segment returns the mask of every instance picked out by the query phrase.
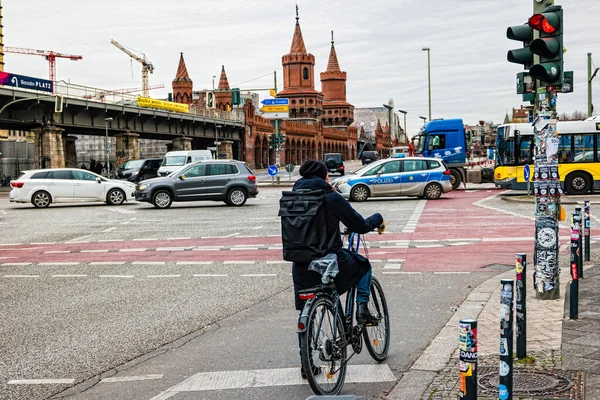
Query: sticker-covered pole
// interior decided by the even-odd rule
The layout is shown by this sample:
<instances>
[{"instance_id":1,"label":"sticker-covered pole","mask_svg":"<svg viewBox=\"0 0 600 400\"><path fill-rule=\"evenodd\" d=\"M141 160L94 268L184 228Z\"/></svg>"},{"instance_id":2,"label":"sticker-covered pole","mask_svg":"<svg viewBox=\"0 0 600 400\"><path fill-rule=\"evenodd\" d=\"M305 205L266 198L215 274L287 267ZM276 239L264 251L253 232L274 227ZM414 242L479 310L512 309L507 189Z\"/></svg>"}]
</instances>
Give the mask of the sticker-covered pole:
<instances>
[{"instance_id":1,"label":"sticker-covered pole","mask_svg":"<svg viewBox=\"0 0 600 400\"><path fill-rule=\"evenodd\" d=\"M526 269L527 263L526 254L516 254L516 273L515 296L516 324L516 357L519 359L523 359L527 357L526 336Z\"/></svg>"},{"instance_id":2,"label":"sticker-covered pole","mask_svg":"<svg viewBox=\"0 0 600 400\"><path fill-rule=\"evenodd\" d=\"M459 321L460 339L459 347L460 353L459 372L460 394L459 392L460 399L467 400L477 400L477 321L472 319L465 319Z\"/></svg>"},{"instance_id":3,"label":"sticker-covered pole","mask_svg":"<svg viewBox=\"0 0 600 400\"><path fill-rule=\"evenodd\" d=\"M570 271L572 280L569 286L569 319L578 319L578 292L579 270L579 258L581 258L579 251L581 238L577 220L580 215L574 212L572 219L571 234Z\"/></svg>"},{"instance_id":4,"label":"sticker-covered pole","mask_svg":"<svg viewBox=\"0 0 600 400\"><path fill-rule=\"evenodd\" d=\"M514 280L510 279L501 279L500 306L500 354L499 377L499 384L498 391L500 400L512 400L513 386L513 296Z\"/></svg>"},{"instance_id":5,"label":"sticker-covered pole","mask_svg":"<svg viewBox=\"0 0 600 400\"><path fill-rule=\"evenodd\" d=\"M587 199L584 203L584 226L585 246L585 250L584 254L585 254L584 261L590 261L590 225L590 203Z\"/></svg>"},{"instance_id":6,"label":"sticker-covered pole","mask_svg":"<svg viewBox=\"0 0 600 400\"><path fill-rule=\"evenodd\" d=\"M584 278L583 269L583 231L582 226L583 216L581 207L575 207L575 213L573 216L573 223L578 230L579 234L577 259L578 265L578 278L580 279Z\"/></svg>"}]
</instances>

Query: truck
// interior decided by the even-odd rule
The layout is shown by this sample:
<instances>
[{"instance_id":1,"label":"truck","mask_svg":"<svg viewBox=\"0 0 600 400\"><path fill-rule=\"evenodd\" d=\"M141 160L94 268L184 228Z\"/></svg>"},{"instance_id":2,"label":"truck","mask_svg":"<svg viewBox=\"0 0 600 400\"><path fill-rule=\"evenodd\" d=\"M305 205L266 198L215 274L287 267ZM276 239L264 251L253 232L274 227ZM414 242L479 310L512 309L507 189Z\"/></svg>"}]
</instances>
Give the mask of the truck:
<instances>
[{"instance_id":1,"label":"truck","mask_svg":"<svg viewBox=\"0 0 600 400\"><path fill-rule=\"evenodd\" d=\"M458 188L461 183L472 183L493 182L493 168L471 169L467 172L466 168L470 141L470 133L465 130L465 126L462 119L439 119L428 122L414 139L415 154L423 156L439 158L444 161L451 173L451 181L453 189Z\"/></svg>"}]
</instances>

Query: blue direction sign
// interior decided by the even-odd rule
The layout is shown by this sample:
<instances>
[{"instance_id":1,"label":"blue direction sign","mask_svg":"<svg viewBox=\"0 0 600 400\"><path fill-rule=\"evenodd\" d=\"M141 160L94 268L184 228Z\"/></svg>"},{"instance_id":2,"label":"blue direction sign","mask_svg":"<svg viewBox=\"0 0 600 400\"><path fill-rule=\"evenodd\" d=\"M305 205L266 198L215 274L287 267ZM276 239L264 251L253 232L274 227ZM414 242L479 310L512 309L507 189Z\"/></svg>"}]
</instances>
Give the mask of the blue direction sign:
<instances>
[{"instance_id":1,"label":"blue direction sign","mask_svg":"<svg viewBox=\"0 0 600 400\"><path fill-rule=\"evenodd\" d=\"M46 92L53 93L53 83L52 81L36 78L18 75L4 72L0 72L0 85L16 87L20 88Z\"/></svg>"},{"instance_id":2,"label":"blue direction sign","mask_svg":"<svg viewBox=\"0 0 600 400\"><path fill-rule=\"evenodd\" d=\"M524 167L523 171L524 179L525 182L529 182L530 180L531 175L530 172L530 167L527 163Z\"/></svg>"},{"instance_id":3,"label":"blue direction sign","mask_svg":"<svg viewBox=\"0 0 600 400\"><path fill-rule=\"evenodd\" d=\"M278 166L272 165L270 166L269 166L267 171L270 176L276 176L279 172Z\"/></svg>"},{"instance_id":4,"label":"blue direction sign","mask_svg":"<svg viewBox=\"0 0 600 400\"><path fill-rule=\"evenodd\" d=\"M289 105L289 99L285 98L278 98L274 99L265 99L261 101L262 104L267 105Z\"/></svg>"}]
</instances>

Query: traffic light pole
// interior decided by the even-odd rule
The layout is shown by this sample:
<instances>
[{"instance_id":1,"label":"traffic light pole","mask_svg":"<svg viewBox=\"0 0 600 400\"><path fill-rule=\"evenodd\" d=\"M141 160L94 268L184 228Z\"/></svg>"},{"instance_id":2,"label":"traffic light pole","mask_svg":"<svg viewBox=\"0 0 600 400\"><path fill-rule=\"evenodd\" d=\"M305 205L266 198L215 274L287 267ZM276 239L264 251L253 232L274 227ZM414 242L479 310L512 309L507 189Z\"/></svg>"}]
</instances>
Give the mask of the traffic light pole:
<instances>
[{"instance_id":1,"label":"traffic light pole","mask_svg":"<svg viewBox=\"0 0 600 400\"><path fill-rule=\"evenodd\" d=\"M275 119L275 134L278 139L276 142L275 151L276 160L275 161L277 167L279 168L280 166L280 132L280 121L279 119ZM277 94L277 84L276 71L274 71L274 89ZM278 172L277 176L277 180L279 183L280 178Z\"/></svg>"}]
</instances>

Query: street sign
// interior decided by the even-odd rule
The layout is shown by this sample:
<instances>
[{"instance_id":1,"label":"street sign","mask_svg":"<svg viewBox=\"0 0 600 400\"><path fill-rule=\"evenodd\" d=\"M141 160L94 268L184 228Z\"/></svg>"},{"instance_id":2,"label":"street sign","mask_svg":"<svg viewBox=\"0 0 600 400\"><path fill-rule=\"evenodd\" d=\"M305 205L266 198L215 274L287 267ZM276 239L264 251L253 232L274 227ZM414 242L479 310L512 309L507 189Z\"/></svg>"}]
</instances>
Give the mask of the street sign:
<instances>
[{"instance_id":1,"label":"street sign","mask_svg":"<svg viewBox=\"0 0 600 400\"><path fill-rule=\"evenodd\" d=\"M278 167L274 165L270 165L272 166L269 166L267 171L270 176L274 176L278 175L279 171Z\"/></svg>"},{"instance_id":2,"label":"street sign","mask_svg":"<svg viewBox=\"0 0 600 400\"><path fill-rule=\"evenodd\" d=\"M276 98L274 99L265 99L261 101L262 104L267 106L274 105L289 105L289 99L285 98Z\"/></svg>"},{"instance_id":3,"label":"street sign","mask_svg":"<svg viewBox=\"0 0 600 400\"><path fill-rule=\"evenodd\" d=\"M531 175L530 172L530 167L527 163L524 167L523 171L524 177L524 181L529 183Z\"/></svg>"},{"instance_id":4,"label":"street sign","mask_svg":"<svg viewBox=\"0 0 600 400\"><path fill-rule=\"evenodd\" d=\"M289 117L289 113L287 112L280 112L276 113L266 113L262 114L263 119L264 118L271 119L288 119Z\"/></svg>"},{"instance_id":5,"label":"street sign","mask_svg":"<svg viewBox=\"0 0 600 400\"><path fill-rule=\"evenodd\" d=\"M265 113L274 112L287 112L290 110L289 109L288 105L273 105L269 106L263 106L261 109L261 111Z\"/></svg>"},{"instance_id":6,"label":"street sign","mask_svg":"<svg viewBox=\"0 0 600 400\"><path fill-rule=\"evenodd\" d=\"M292 163L287 163L289 164L286 164L285 168L288 173L294 172L293 171L295 167L296 166Z\"/></svg>"},{"instance_id":7,"label":"street sign","mask_svg":"<svg viewBox=\"0 0 600 400\"><path fill-rule=\"evenodd\" d=\"M0 85L2 85L20 88L53 93L53 82L48 80L25 76L18 75L4 72L0 72Z\"/></svg>"}]
</instances>

